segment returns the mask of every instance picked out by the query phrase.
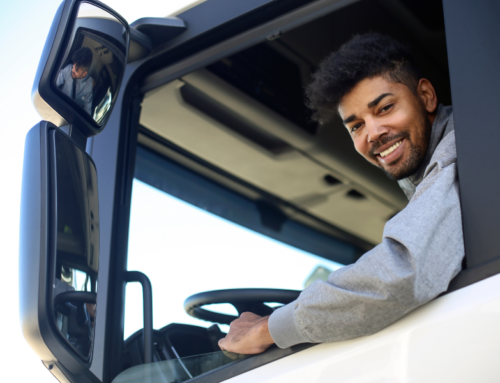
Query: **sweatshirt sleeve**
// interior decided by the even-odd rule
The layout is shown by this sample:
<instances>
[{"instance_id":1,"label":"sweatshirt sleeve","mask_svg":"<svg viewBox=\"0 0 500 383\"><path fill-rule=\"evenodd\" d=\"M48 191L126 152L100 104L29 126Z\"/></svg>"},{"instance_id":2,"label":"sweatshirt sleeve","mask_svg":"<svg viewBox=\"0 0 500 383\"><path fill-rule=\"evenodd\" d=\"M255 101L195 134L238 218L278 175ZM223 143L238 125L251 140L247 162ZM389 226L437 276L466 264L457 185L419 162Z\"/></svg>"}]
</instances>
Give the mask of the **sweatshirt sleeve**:
<instances>
[{"instance_id":1,"label":"sweatshirt sleeve","mask_svg":"<svg viewBox=\"0 0 500 383\"><path fill-rule=\"evenodd\" d=\"M327 281L316 281L303 291L297 300L276 310L269 319L269 328L272 338L279 347L286 348L299 343L318 343L344 340L372 334L384 328L421 305L431 300L446 290L450 281L460 270L464 253L463 236L456 163L454 132L447 135L438 146L424 177L407 207L390 220L385 226L382 243L363 255L357 262L331 273Z\"/></svg>"},{"instance_id":2,"label":"sweatshirt sleeve","mask_svg":"<svg viewBox=\"0 0 500 383\"><path fill-rule=\"evenodd\" d=\"M65 76L67 76L68 72L69 65L59 71L56 81L56 85L59 89L65 82Z\"/></svg>"}]
</instances>

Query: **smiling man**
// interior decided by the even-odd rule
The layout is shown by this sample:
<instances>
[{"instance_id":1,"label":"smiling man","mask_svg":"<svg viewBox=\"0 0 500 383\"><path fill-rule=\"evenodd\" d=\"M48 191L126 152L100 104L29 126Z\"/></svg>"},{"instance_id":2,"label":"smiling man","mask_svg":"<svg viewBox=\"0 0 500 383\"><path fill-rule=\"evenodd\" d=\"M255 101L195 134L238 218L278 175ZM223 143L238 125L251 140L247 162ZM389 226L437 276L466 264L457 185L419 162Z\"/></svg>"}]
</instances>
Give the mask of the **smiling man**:
<instances>
[{"instance_id":1,"label":"smiling man","mask_svg":"<svg viewBox=\"0 0 500 383\"><path fill-rule=\"evenodd\" d=\"M244 354L260 353L275 343L282 348L305 342L319 343L344 340L375 333L446 290L450 281L461 269L464 252L456 161L455 139L452 109L438 104L436 93L431 83L421 76L413 63L408 48L388 36L372 33L355 37L323 61L307 89L306 95L315 120L324 123L339 115L348 131L358 152L368 161L381 169L391 178L398 181L409 200L407 207L386 223L381 243L361 257L356 263L333 272L326 281L316 281L303 291L297 300L278 309L269 318L246 313L232 323L228 335L218 343L222 349Z\"/></svg>"}]
</instances>

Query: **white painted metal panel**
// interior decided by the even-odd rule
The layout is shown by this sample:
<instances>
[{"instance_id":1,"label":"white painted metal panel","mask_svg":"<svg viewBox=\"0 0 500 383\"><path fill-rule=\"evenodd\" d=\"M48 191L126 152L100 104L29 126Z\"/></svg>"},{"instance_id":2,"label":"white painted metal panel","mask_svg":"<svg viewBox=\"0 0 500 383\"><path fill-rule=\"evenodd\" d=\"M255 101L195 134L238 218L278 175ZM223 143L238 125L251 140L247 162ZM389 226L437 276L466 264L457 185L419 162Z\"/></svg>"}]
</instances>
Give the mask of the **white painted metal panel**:
<instances>
[{"instance_id":1,"label":"white painted metal panel","mask_svg":"<svg viewBox=\"0 0 500 383\"><path fill-rule=\"evenodd\" d=\"M340 342L319 345L261 367L228 380L231 383L253 383L257 382L280 383L373 383L377 382L392 383L448 383L491 383L500 382L500 369L497 364L500 353L500 274L439 298L421 307L387 328L371 336Z\"/></svg>"}]
</instances>

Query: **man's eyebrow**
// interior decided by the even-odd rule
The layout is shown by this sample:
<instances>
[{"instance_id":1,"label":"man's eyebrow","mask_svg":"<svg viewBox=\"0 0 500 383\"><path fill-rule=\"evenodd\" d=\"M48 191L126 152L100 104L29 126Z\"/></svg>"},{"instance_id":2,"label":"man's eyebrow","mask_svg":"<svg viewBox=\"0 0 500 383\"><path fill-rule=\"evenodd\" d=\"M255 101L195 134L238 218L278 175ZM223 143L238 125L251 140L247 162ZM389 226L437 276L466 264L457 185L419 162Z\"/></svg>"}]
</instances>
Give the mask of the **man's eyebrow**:
<instances>
[{"instance_id":1,"label":"man's eyebrow","mask_svg":"<svg viewBox=\"0 0 500 383\"><path fill-rule=\"evenodd\" d=\"M392 93L385 93L378 96L378 97L367 104L368 108L370 108L370 109L376 106L381 100L387 96L392 95L394 94ZM344 125L345 125L357 119L356 115L352 114L354 115L351 115L344 120L343 121Z\"/></svg>"},{"instance_id":2,"label":"man's eyebrow","mask_svg":"<svg viewBox=\"0 0 500 383\"><path fill-rule=\"evenodd\" d=\"M348 117L344 120L343 121L344 125L345 125L355 120L357 118L354 114Z\"/></svg>"},{"instance_id":3,"label":"man's eyebrow","mask_svg":"<svg viewBox=\"0 0 500 383\"><path fill-rule=\"evenodd\" d=\"M383 94L382 94L372 101L367 104L368 108L370 108L370 109L376 106L381 100L387 96L392 95L394 94L392 93L385 93Z\"/></svg>"}]
</instances>

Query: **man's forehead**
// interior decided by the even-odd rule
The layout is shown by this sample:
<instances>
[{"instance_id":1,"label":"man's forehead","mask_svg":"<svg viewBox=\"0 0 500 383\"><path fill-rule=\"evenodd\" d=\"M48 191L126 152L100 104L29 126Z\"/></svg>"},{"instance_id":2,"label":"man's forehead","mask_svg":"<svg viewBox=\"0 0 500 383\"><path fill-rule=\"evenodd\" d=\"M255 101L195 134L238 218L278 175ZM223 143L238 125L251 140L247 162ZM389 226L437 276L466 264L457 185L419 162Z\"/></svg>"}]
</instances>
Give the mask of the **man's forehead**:
<instances>
[{"instance_id":1,"label":"man's forehead","mask_svg":"<svg viewBox=\"0 0 500 383\"><path fill-rule=\"evenodd\" d=\"M78 71L85 71L89 68L82 67L84 66L79 66L76 64L74 64L75 70Z\"/></svg>"},{"instance_id":2,"label":"man's forehead","mask_svg":"<svg viewBox=\"0 0 500 383\"><path fill-rule=\"evenodd\" d=\"M349 116L371 108L370 105L373 101L383 95L400 93L402 84L386 80L383 76L378 76L373 78L368 78L361 81L348 93L342 98L339 104L338 111L343 120Z\"/></svg>"}]
</instances>

